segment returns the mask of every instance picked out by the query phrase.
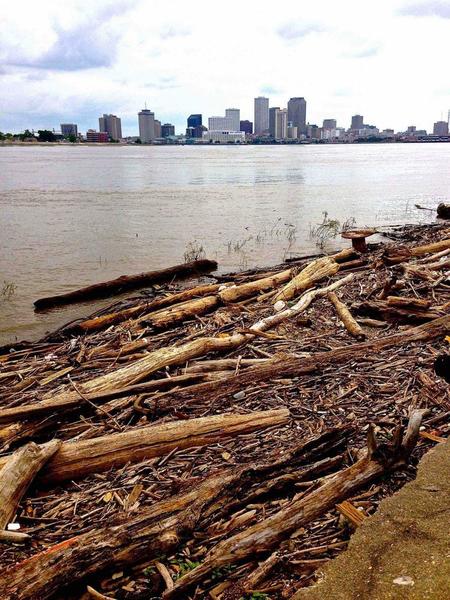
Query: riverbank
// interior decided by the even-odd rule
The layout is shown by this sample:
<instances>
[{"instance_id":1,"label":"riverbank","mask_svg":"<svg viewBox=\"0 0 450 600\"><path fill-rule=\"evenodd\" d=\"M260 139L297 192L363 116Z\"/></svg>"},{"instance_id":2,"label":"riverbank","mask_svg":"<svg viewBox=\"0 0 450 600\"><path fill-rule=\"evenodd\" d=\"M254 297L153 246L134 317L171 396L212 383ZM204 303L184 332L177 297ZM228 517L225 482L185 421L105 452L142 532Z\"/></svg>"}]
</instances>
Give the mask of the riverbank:
<instances>
[{"instance_id":1,"label":"riverbank","mask_svg":"<svg viewBox=\"0 0 450 600\"><path fill-rule=\"evenodd\" d=\"M0 437L6 459L30 439L42 445L58 438L35 480L11 518L28 537L28 545L0 547L0 566L15 568L0 575L0 595L5 598L88 598L87 584L110 599L136 600L143 597L237 600L242 597L285 599L314 582L316 571L346 547L354 524L376 512L379 503L415 477L415 466L424 453L448 435L448 385L434 370L435 357L447 351L450 328L448 281L450 241L448 223L395 229L361 256L348 249L328 257L303 259L269 269L217 276L215 281L153 286L146 295L119 301L34 343L25 343L0 355ZM412 418L403 448L396 427Z\"/></svg>"}]
</instances>

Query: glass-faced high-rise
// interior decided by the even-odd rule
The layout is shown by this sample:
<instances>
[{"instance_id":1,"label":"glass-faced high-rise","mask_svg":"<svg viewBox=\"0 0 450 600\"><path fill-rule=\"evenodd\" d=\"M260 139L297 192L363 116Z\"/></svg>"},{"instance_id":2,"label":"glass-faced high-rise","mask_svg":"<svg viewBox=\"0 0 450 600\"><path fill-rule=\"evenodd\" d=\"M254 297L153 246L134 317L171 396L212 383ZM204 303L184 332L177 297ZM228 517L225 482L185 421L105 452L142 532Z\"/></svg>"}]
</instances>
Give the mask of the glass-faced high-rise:
<instances>
[{"instance_id":1,"label":"glass-faced high-rise","mask_svg":"<svg viewBox=\"0 0 450 600\"><path fill-rule=\"evenodd\" d=\"M258 97L254 99L254 133L257 135L261 135L268 132L269 128L269 99L265 97Z\"/></svg>"},{"instance_id":2,"label":"glass-faced high-rise","mask_svg":"<svg viewBox=\"0 0 450 600\"><path fill-rule=\"evenodd\" d=\"M294 97L289 100L288 105L288 114L287 118L289 122L291 122L293 127L297 127L298 134L306 134L306 101L304 97Z\"/></svg>"}]
</instances>

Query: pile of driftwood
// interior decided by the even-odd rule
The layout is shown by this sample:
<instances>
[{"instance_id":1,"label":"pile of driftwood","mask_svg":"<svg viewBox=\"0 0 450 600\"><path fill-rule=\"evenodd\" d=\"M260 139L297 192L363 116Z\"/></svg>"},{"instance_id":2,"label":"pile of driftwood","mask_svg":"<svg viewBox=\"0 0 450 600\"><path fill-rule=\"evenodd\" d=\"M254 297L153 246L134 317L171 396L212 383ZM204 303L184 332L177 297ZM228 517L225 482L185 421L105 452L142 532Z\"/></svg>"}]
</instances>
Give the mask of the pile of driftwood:
<instances>
[{"instance_id":1,"label":"pile of driftwood","mask_svg":"<svg viewBox=\"0 0 450 600\"><path fill-rule=\"evenodd\" d=\"M192 287L178 284L155 285L145 295L122 301L86 319L72 323L36 343L23 343L0 353L0 597L5 600L63 598L263 600L294 597L298 589L312 583L321 566L345 547L351 531L375 510L380 500L414 476L414 465L427 448L446 439L450 409L448 385L434 373L435 358L449 346L444 337L450 333L450 231L443 225L392 230L385 244L372 245L364 255L348 248L334 255L299 259L267 272L257 271L205 279Z\"/></svg>"}]
</instances>

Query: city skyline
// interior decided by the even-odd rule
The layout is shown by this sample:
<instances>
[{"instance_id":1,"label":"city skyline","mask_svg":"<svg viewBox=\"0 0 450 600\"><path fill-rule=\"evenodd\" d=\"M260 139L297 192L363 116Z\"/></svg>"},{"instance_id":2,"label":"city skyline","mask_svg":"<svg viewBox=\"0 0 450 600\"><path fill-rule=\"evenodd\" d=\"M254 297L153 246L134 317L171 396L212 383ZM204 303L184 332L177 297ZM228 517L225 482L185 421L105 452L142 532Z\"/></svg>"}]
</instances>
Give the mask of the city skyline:
<instances>
[{"instance_id":1,"label":"city skyline","mask_svg":"<svg viewBox=\"0 0 450 600\"><path fill-rule=\"evenodd\" d=\"M25 126L40 129L51 123L77 122L82 132L92 127L102 112L121 115L124 135L137 135L136 107L148 104L162 122L174 123L178 132L184 130L186 115L200 111L205 115L221 115L225 106L238 106L241 111L241 118L253 120L253 97L270 96L272 105L285 108L288 98L298 93L308 99L309 123L319 123L329 115L345 126L353 113L362 112L370 123L403 131L413 122L420 129L431 130L435 120L445 119L450 100L450 86L442 75L442 58L450 51L450 2L441 0L381 0L376 4L351 1L339 4L328 0L301 3L285 0L275 13L269 4L239 3L231 0L219 24L213 19L209 3L197 0L194 9L177 0L169 4L139 0L100 0L93 5L84 0L69 0L62 5L44 0L40 3L18 0L3 11L4 33L0 42L0 74L3 92L0 101L0 130L18 131ZM236 13L244 26L242 33L234 29Z\"/></svg>"}]
</instances>

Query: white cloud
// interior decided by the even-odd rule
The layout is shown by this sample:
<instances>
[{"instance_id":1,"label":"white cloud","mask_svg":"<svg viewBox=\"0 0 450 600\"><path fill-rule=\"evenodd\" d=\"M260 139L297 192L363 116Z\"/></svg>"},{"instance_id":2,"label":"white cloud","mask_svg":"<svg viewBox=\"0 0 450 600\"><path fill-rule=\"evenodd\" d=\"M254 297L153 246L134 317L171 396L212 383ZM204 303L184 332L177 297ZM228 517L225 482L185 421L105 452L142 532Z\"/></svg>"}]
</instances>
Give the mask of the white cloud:
<instances>
[{"instance_id":1,"label":"white cloud","mask_svg":"<svg viewBox=\"0 0 450 600\"><path fill-rule=\"evenodd\" d=\"M123 118L125 134L137 131L137 112L147 102L161 120L174 122L180 132L185 126L185 118L192 112L202 112L205 119L212 114L222 114L227 106L239 106L243 118L253 119L253 98L262 93L270 96L272 106L285 106L290 96L305 96L308 103L308 119L319 124L324 117L336 117L340 125L347 126L353 113L364 114L367 121L383 127L402 129L413 123L428 129L450 105L450 94L445 92L443 57L450 53L450 19L446 18L449 3L436 1L410 3L399 0L380 0L376 3L353 0L338 3L332 0L283 0L274 6L273 2L257 0L219 2L215 0L119 0L67 0L60 2L53 0L0 0L0 14L5 15L0 42L0 131L28 127L57 127L62 120L75 120L82 130L98 126L98 114L111 111Z\"/></svg>"}]
</instances>

